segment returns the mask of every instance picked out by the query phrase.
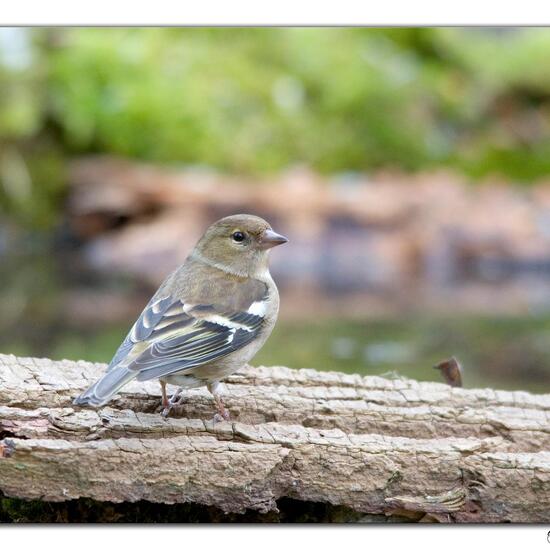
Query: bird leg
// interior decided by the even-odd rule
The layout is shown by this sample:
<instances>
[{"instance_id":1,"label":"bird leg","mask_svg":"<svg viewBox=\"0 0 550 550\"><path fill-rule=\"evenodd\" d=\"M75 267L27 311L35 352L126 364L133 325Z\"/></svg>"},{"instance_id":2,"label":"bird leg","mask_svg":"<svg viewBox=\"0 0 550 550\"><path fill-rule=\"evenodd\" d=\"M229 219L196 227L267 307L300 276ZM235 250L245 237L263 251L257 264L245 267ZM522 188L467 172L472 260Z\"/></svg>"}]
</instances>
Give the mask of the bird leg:
<instances>
[{"instance_id":1,"label":"bird leg","mask_svg":"<svg viewBox=\"0 0 550 550\"><path fill-rule=\"evenodd\" d=\"M162 404L163 410L167 408L169 403L168 404L168 400L166 390L166 382L159 380L161 386L162 398Z\"/></svg>"},{"instance_id":2,"label":"bird leg","mask_svg":"<svg viewBox=\"0 0 550 550\"><path fill-rule=\"evenodd\" d=\"M207 384L207 388L213 396L215 401L218 413L213 418L214 422L218 422L224 420L230 420L230 413L225 407L221 398L221 384L217 381L215 381Z\"/></svg>"}]
</instances>

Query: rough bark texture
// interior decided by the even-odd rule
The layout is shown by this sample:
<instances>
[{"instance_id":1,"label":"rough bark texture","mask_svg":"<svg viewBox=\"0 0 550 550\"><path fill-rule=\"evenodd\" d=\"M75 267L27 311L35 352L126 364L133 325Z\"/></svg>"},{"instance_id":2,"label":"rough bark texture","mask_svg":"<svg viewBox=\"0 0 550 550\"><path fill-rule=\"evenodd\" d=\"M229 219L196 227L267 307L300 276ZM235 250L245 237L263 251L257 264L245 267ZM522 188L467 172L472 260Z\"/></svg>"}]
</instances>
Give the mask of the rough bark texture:
<instances>
[{"instance_id":1,"label":"rough bark texture","mask_svg":"<svg viewBox=\"0 0 550 550\"><path fill-rule=\"evenodd\" d=\"M228 513L277 511L277 500L286 499L338 506L359 514L404 517L427 521L486 522L541 522L550 520L550 396L485 389L466 390L441 384L275 367L247 367L227 380L225 402L232 414L232 422L213 423L213 401L206 390L191 390L183 407L165 421L159 416L160 386L156 383L130 383L109 406L98 410L73 408L72 399L100 375L105 365L82 362L0 356L0 491L7 497L53 501L87 498L97 501L124 502L190 503L215 507Z\"/></svg>"}]
</instances>

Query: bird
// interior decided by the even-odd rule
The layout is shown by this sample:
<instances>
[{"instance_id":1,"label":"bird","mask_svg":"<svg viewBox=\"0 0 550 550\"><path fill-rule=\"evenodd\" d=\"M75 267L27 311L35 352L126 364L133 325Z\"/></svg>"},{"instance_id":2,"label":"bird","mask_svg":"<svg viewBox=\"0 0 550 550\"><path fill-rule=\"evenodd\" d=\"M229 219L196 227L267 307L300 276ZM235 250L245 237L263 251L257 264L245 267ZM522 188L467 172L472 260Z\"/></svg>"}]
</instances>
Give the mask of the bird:
<instances>
[{"instance_id":1,"label":"bird","mask_svg":"<svg viewBox=\"0 0 550 550\"><path fill-rule=\"evenodd\" d=\"M274 328L279 311L279 292L269 272L269 254L271 249L289 241L286 237L275 232L265 219L249 214L239 214L225 217L212 224L201 237L184 262L164 280L132 327L116 352L102 377L73 401L74 405L98 407L105 405L130 380L145 381L155 379L160 381L162 396L162 416L167 417L172 408L183 403L182 390L206 386L214 398L217 410L214 421L229 420L230 414L223 404L221 380L248 363L264 344ZM179 388L168 400L166 384L175 384Z\"/></svg>"}]
</instances>

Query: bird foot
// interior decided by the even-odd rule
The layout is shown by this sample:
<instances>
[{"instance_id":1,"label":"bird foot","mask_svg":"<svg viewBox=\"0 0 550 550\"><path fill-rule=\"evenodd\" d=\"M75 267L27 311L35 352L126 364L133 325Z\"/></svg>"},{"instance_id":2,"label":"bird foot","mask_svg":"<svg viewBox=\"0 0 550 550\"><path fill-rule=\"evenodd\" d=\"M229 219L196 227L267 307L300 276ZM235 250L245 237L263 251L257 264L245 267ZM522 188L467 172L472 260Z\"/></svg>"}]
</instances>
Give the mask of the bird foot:
<instances>
[{"instance_id":1,"label":"bird foot","mask_svg":"<svg viewBox=\"0 0 550 550\"><path fill-rule=\"evenodd\" d=\"M170 398L169 402L169 406L174 407L183 405L185 400L185 396L181 392L177 392Z\"/></svg>"},{"instance_id":2,"label":"bird foot","mask_svg":"<svg viewBox=\"0 0 550 550\"><path fill-rule=\"evenodd\" d=\"M163 418L167 418L172 409L179 406L183 405L184 401L184 397L182 394L181 390L179 390L170 398L164 406L161 411L161 415Z\"/></svg>"},{"instance_id":3,"label":"bird foot","mask_svg":"<svg viewBox=\"0 0 550 550\"><path fill-rule=\"evenodd\" d=\"M213 381L215 382L208 383L207 387L211 394L213 395L217 410L218 411L214 417L213 420L215 423L230 419L230 414L228 410L224 407L223 401L221 397L221 393L223 393L223 386L217 381Z\"/></svg>"}]
</instances>

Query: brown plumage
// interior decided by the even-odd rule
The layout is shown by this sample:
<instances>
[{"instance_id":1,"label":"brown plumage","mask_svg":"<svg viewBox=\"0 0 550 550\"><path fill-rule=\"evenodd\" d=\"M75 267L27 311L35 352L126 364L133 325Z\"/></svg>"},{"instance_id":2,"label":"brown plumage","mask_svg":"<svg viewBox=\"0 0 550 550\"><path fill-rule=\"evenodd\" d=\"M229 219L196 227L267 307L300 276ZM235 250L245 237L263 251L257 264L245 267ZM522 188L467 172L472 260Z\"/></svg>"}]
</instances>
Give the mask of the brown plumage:
<instances>
[{"instance_id":1,"label":"brown plumage","mask_svg":"<svg viewBox=\"0 0 550 550\"><path fill-rule=\"evenodd\" d=\"M168 414L171 407L180 402L181 388L169 402L166 393L166 382L183 388L192 388L206 385L213 394L221 417L229 418L219 395L219 381L249 361L262 346L273 329L278 314L279 298L277 288L271 277L268 267L268 251L274 246L287 242L286 238L274 232L265 220L251 215L238 215L224 218L210 226L184 263L163 282L134 325L114 356L104 376L90 388L75 400L75 404L100 406L108 402L121 387L132 379L143 380L158 378L162 386L164 414Z\"/></svg>"}]
</instances>

